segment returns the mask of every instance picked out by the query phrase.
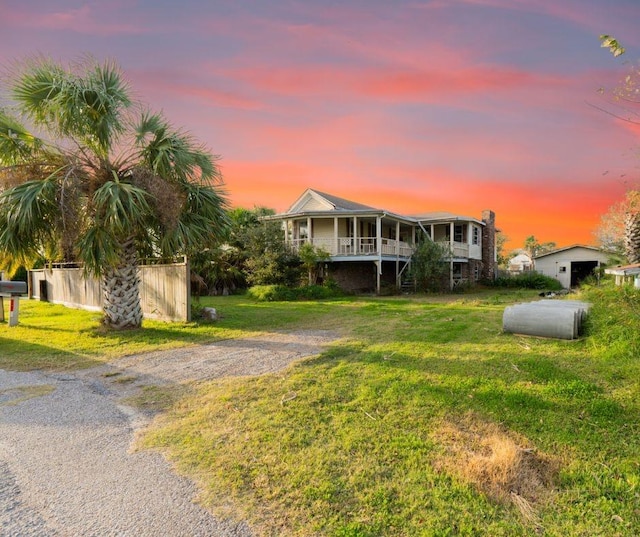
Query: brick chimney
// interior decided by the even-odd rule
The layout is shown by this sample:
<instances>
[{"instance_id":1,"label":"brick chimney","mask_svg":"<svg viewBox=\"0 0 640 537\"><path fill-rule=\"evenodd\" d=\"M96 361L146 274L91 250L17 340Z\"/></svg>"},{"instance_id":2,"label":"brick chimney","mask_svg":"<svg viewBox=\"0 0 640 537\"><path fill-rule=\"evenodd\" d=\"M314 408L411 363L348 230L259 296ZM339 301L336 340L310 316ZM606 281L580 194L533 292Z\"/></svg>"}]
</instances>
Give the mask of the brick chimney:
<instances>
[{"instance_id":1,"label":"brick chimney","mask_svg":"<svg viewBox=\"0 0 640 537\"><path fill-rule=\"evenodd\" d=\"M496 238L496 234L495 213L489 209L482 212L482 220L485 224L482 233L482 260L483 264L481 278L490 280L494 280L497 276L497 261Z\"/></svg>"}]
</instances>

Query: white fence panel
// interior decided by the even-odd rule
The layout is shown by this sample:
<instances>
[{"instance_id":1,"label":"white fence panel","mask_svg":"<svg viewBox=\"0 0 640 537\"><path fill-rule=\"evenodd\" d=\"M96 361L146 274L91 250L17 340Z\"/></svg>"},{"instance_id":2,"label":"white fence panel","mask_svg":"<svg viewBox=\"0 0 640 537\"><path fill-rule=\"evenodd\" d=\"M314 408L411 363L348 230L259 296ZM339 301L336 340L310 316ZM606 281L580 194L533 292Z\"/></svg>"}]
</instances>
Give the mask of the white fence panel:
<instances>
[{"instance_id":1,"label":"white fence panel","mask_svg":"<svg viewBox=\"0 0 640 537\"><path fill-rule=\"evenodd\" d=\"M145 318L173 321L189 321L191 317L190 275L188 262L171 264L143 265L139 267L141 305ZM30 271L31 297L62 305L95 311L101 311L103 302L102 285L98 278L85 278L81 268L53 268Z\"/></svg>"}]
</instances>

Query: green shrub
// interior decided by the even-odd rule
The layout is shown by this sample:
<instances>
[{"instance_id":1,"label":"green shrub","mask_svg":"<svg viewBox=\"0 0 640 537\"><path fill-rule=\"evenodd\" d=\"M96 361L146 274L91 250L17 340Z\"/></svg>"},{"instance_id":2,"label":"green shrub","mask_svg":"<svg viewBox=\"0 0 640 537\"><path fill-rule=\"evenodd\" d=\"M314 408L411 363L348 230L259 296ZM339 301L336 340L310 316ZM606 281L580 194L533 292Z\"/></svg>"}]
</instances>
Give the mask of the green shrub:
<instances>
[{"instance_id":1,"label":"green shrub","mask_svg":"<svg viewBox=\"0 0 640 537\"><path fill-rule=\"evenodd\" d=\"M293 289L283 285L256 285L247 289L247 294L253 299L259 301L284 301L295 300L295 293Z\"/></svg>"},{"instance_id":2,"label":"green shrub","mask_svg":"<svg viewBox=\"0 0 640 537\"><path fill-rule=\"evenodd\" d=\"M283 285L257 285L248 289L247 294L253 299L259 301L284 301L307 300L315 300L331 298L338 296L342 296L342 292L335 285L330 284L326 285L312 285L295 288L291 288Z\"/></svg>"},{"instance_id":3,"label":"green shrub","mask_svg":"<svg viewBox=\"0 0 640 537\"><path fill-rule=\"evenodd\" d=\"M529 289L552 290L561 290L562 286L558 280L535 272L529 272L511 276L502 276L493 281L485 282L490 286L496 287Z\"/></svg>"}]
</instances>

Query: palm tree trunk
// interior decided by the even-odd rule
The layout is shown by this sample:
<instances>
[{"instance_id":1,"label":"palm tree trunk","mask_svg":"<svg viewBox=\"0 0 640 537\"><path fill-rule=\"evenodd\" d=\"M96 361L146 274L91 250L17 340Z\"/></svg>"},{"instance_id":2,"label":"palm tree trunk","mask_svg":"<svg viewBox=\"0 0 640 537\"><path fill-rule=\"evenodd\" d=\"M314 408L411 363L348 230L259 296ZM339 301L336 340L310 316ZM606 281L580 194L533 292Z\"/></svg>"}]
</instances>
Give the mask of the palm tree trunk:
<instances>
[{"instance_id":1,"label":"palm tree trunk","mask_svg":"<svg viewBox=\"0 0 640 537\"><path fill-rule=\"evenodd\" d=\"M629 263L634 264L640 263L640 212L633 211L627 213L625 216L625 230L624 234L625 252Z\"/></svg>"},{"instance_id":2,"label":"palm tree trunk","mask_svg":"<svg viewBox=\"0 0 640 537\"><path fill-rule=\"evenodd\" d=\"M130 238L123 243L121 250L122 254L121 261L116 267L110 267L105 270L103 284L104 302L103 306L104 314L104 325L114 329L140 328L142 321L142 310L140 302L137 257L134 240Z\"/></svg>"}]
</instances>

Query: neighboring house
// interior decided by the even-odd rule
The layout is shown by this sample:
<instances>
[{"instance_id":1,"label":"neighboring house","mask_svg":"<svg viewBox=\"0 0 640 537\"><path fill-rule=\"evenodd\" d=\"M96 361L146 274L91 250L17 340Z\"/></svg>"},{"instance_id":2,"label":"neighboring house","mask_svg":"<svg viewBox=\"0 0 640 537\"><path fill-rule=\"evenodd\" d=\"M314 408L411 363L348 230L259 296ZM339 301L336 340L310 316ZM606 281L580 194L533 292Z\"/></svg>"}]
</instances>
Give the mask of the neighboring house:
<instances>
[{"instance_id":1,"label":"neighboring house","mask_svg":"<svg viewBox=\"0 0 640 537\"><path fill-rule=\"evenodd\" d=\"M463 282L495 277L496 269L495 214L490 211L484 211L482 220L446 213L432 213L416 216L406 216L375 208L311 189L307 189L285 213L269 216L263 219L282 222L286 242L295 250L308 241L330 253L330 260L326 263L327 274L343 288L349 290L373 290L380 292L382 284L400 286L403 274L407 272L417 239L421 231L437 242L446 244L451 252L449 278L451 287Z\"/></svg>"},{"instance_id":2,"label":"neighboring house","mask_svg":"<svg viewBox=\"0 0 640 537\"><path fill-rule=\"evenodd\" d=\"M605 269L606 274L614 275L616 285L621 285L630 279L634 279L634 288L640 288L640 264L631 264L633 265L617 266Z\"/></svg>"},{"instance_id":3,"label":"neighboring house","mask_svg":"<svg viewBox=\"0 0 640 537\"><path fill-rule=\"evenodd\" d=\"M526 253L519 253L519 254L510 259L508 263L508 272L512 274L519 274L524 272L528 272L533 270L533 261L531 257Z\"/></svg>"},{"instance_id":4,"label":"neighboring house","mask_svg":"<svg viewBox=\"0 0 640 537\"><path fill-rule=\"evenodd\" d=\"M534 257L534 269L539 273L556 279L567 289L575 287L588 276L593 275L595 269L607 263L610 255L596 247L581 245L573 245L546 252Z\"/></svg>"}]
</instances>

